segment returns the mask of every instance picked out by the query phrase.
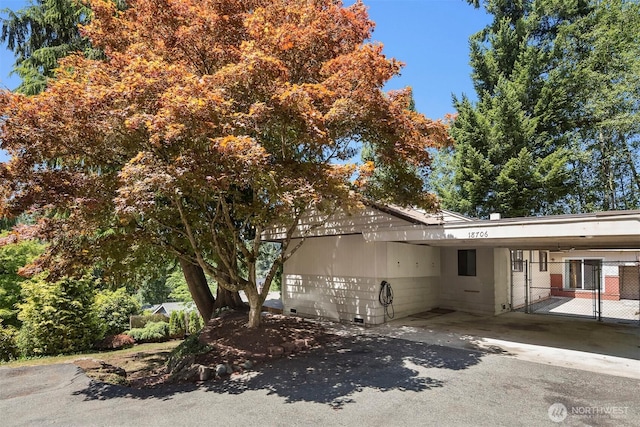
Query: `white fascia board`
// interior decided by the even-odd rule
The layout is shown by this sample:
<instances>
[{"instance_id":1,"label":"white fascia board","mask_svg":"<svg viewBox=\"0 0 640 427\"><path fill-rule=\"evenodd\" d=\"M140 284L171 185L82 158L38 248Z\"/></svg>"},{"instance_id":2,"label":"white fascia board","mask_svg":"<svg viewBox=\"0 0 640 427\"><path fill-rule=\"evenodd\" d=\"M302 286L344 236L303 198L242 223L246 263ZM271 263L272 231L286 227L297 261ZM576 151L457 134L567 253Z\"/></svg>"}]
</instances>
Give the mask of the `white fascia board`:
<instances>
[{"instance_id":1,"label":"white fascia board","mask_svg":"<svg viewBox=\"0 0 640 427\"><path fill-rule=\"evenodd\" d=\"M478 240L511 240L533 238L543 238L566 237L571 238L607 236L637 236L640 245L640 215L626 216L616 217L562 218L564 219L542 218L534 221L528 220L519 222L511 220L503 221L476 221L468 223L452 223L439 226L414 226L397 228L392 230L372 231L362 233L366 241L406 241L430 243Z\"/></svg>"}]
</instances>

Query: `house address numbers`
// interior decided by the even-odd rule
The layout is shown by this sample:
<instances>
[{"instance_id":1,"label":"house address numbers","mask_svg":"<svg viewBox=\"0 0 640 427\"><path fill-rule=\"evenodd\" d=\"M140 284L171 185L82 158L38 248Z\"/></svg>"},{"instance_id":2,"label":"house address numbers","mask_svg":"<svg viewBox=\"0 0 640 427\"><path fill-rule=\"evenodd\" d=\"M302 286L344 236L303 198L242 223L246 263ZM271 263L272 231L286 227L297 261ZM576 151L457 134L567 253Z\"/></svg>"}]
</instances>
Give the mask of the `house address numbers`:
<instances>
[{"instance_id":1,"label":"house address numbers","mask_svg":"<svg viewBox=\"0 0 640 427\"><path fill-rule=\"evenodd\" d=\"M473 239L484 238L488 238L488 231L476 231L474 232L468 232L468 238Z\"/></svg>"}]
</instances>

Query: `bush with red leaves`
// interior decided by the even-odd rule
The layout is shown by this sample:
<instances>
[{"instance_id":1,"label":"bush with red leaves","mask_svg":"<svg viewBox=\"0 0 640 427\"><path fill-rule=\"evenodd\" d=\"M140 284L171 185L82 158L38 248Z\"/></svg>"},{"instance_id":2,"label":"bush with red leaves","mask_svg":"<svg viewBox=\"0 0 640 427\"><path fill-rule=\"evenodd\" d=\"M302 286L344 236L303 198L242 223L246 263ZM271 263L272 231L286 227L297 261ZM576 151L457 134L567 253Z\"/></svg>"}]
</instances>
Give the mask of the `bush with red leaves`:
<instances>
[{"instance_id":1,"label":"bush with red leaves","mask_svg":"<svg viewBox=\"0 0 640 427\"><path fill-rule=\"evenodd\" d=\"M112 350L126 348L131 347L135 344L135 340L131 337L125 334L119 334L115 335L111 335L106 337L102 340L95 344L95 348L101 350Z\"/></svg>"}]
</instances>

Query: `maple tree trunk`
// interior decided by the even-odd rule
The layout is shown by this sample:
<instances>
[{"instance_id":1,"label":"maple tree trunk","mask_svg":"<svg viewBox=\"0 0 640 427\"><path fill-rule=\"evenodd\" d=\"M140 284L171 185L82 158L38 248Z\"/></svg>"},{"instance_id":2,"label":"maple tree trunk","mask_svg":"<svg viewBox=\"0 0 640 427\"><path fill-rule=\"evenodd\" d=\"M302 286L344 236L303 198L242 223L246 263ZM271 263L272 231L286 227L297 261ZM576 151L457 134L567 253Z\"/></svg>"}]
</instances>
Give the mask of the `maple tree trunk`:
<instances>
[{"instance_id":1,"label":"maple tree trunk","mask_svg":"<svg viewBox=\"0 0 640 427\"><path fill-rule=\"evenodd\" d=\"M238 292L230 291L226 289L221 286L217 286L216 299L213 308L216 309L226 307L237 310L246 310L246 304L242 300Z\"/></svg>"},{"instance_id":2,"label":"maple tree trunk","mask_svg":"<svg viewBox=\"0 0 640 427\"><path fill-rule=\"evenodd\" d=\"M261 313L263 304L265 299L263 298L255 287L250 287L245 290L249 303L249 318L247 326L249 328L256 328L260 325L261 319Z\"/></svg>"},{"instance_id":3,"label":"maple tree trunk","mask_svg":"<svg viewBox=\"0 0 640 427\"><path fill-rule=\"evenodd\" d=\"M180 258L180 264L190 292L199 312L203 319L205 324L209 321L213 313L215 306L215 300L208 285L204 272L200 266L191 263Z\"/></svg>"}]
</instances>

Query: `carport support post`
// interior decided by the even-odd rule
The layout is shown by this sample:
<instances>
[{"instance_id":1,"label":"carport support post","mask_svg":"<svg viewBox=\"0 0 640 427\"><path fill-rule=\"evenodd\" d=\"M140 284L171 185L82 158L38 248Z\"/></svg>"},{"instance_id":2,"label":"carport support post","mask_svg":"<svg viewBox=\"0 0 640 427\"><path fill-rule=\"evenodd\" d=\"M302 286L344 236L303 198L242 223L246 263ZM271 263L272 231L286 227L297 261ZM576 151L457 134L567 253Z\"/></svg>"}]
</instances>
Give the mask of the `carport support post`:
<instances>
[{"instance_id":1,"label":"carport support post","mask_svg":"<svg viewBox=\"0 0 640 427\"><path fill-rule=\"evenodd\" d=\"M529 267L528 260L524 263L524 284L525 290L524 288L525 304L525 313L530 314L529 299L529 294L530 290L528 274Z\"/></svg>"},{"instance_id":2,"label":"carport support post","mask_svg":"<svg viewBox=\"0 0 640 427\"><path fill-rule=\"evenodd\" d=\"M602 270L602 263L600 263L599 267L594 269L594 275L595 275L593 283L597 283L597 308L598 312L597 319L600 323L602 320L602 306L601 291L601 287L604 283L601 283L602 273L601 268Z\"/></svg>"}]
</instances>

